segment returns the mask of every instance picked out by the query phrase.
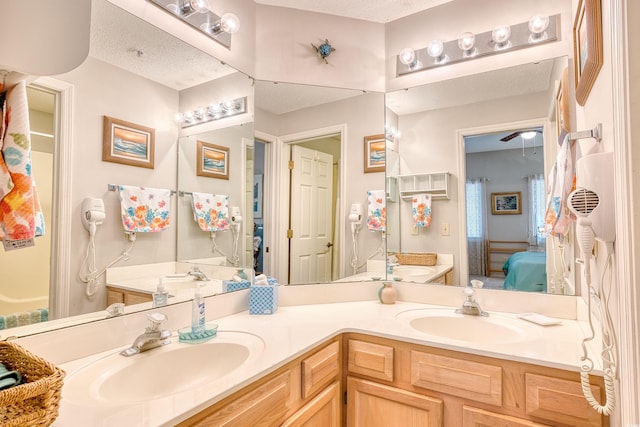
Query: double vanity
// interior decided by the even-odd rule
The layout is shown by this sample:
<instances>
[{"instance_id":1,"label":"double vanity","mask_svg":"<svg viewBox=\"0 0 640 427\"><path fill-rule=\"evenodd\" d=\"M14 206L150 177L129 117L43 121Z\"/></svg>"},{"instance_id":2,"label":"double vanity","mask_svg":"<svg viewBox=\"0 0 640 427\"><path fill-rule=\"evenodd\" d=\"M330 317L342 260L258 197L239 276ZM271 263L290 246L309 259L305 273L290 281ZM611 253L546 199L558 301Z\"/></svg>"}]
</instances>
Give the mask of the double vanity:
<instances>
[{"instance_id":1,"label":"double vanity","mask_svg":"<svg viewBox=\"0 0 640 427\"><path fill-rule=\"evenodd\" d=\"M24 337L17 342L66 370L59 417L54 426L118 426L197 425L226 426L267 425L372 426L381 425L469 426L492 425L525 426L605 426L609 421L588 406L581 392L579 378L580 344L587 331L579 298L550 299L548 295L529 295L524 299L514 292L497 298L496 292L475 292L489 317L461 315L454 312L464 301L460 288L396 282L400 301L393 305L380 304L376 297L380 282L288 287L280 286L278 311L274 315L249 316L247 290L207 298L207 322L218 324L218 336L198 344L180 343L176 332L190 323L191 304L183 303L46 333L38 338ZM162 327L174 332L170 343L126 358L118 354L146 330L149 313L156 311L168 316ZM557 324L544 326L522 320L517 313L532 311L558 318ZM604 390L600 376L592 376L592 390L599 398Z\"/></svg>"}]
</instances>

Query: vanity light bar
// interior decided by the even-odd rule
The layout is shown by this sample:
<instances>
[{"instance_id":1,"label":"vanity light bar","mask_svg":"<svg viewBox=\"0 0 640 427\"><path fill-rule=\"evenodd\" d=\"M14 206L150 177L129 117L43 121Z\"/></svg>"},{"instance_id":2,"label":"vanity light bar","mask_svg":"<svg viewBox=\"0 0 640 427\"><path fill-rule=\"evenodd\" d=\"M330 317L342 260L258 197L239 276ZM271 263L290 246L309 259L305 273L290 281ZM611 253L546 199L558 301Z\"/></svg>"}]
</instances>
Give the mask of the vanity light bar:
<instances>
[{"instance_id":1,"label":"vanity light bar","mask_svg":"<svg viewBox=\"0 0 640 427\"><path fill-rule=\"evenodd\" d=\"M231 40L232 36L230 32L220 31L220 25L222 17L214 13L207 8L197 9L202 6L206 6L207 2L195 0L148 0L152 3L201 32L215 41L229 49L231 48Z\"/></svg>"},{"instance_id":2,"label":"vanity light bar","mask_svg":"<svg viewBox=\"0 0 640 427\"><path fill-rule=\"evenodd\" d=\"M247 96L217 103L213 103L206 107L200 107L195 110L177 114L176 119L180 124L182 128L184 128L209 122L231 117L241 114L246 113L247 101Z\"/></svg>"},{"instance_id":3,"label":"vanity light bar","mask_svg":"<svg viewBox=\"0 0 640 427\"><path fill-rule=\"evenodd\" d=\"M436 57L433 57L433 51L429 53L429 46L414 51L415 56L407 54L405 48L396 58L397 77L403 75L451 64L525 48L531 47L552 42L559 40L559 33L560 13L549 17L548 25L543 34L533 34L529 27L529 21L510 26L510 34L506 35L508 39L501 44L494 41L492 34L495 30L503 30L503 28L498 28L475 35L475 44L470 39L469 33L462 34L468 38L472 46L466 50L464 44L457 39L449 41L443 43L442 53Z\"/></svg>"}]
</instances>

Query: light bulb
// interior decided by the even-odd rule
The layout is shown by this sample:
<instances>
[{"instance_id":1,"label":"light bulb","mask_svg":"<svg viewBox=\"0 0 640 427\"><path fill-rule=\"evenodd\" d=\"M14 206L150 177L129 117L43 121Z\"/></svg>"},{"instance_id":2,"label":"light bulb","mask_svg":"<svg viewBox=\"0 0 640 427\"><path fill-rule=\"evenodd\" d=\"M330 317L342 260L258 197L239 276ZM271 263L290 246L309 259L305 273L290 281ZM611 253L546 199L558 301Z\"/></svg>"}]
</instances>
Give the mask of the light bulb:
<instances>
[{"instance_id":1,"label":"light bulb","mask_svg":"<svg viewBox=\"0 0 640 427\"><path fill-rule=\"evenodd\" d=\"M544 15L535 15L529 20L528 27L531 34L529 38L529 42L536 42L544 40L548 37L545 32L549 25L549 17Z\"/></svg>"},{"instance_id":2,"label":"light bulb","mask_svg":"<svg viewBox=\"0 0 640 427\"><path fill-rule=\"evenodd\" d=\"M444 50L444 45L442 41L438 39L430 40L427 46L427 53L432 57L437 59L441 56Z\"/></svg>"},{"instance_id":3,"label":"light bulb","mask_svg":"<svg viewBox=\"0 0 640 427\"><path fill-rule=\"evenodd\" d=\"M226 13L221 16L220 22L220 30L230 34L234 34L238 31L240 27L240 23L239 19L235 14L231 13Z\"/></svg>"},{"instance_id":4,"label":"light bulb","mask_svg":"<svg viewBox=\"0 0 640 427\"><path fill-rule=\"evenodd\" d=\"M504 26L499 26L493 29L492 34L492 39L496 44L496 49L505 49L511 46L510 45L509 38L511 34L511 30L510 26L502 25Z\"/></svg>"},{"instance_id":5,"label":"light bulb","mask_svg":"<svg viewBox=\"0 0 640 427\"><path fill-rule=\"evenodd\" d=\"M410 48L403 48L398 55L399 59L402 64L409 65L413 64L416 60L416 54L414 50Z\"/></svg>"},{"instance_id":6,"label":"light bulb","mask_svg":"<svg viewBox=\"0 0 640 427\"><path fill-rule=\"evenodd\" d=\"M525 131L527 132L523 132L520 134L523 139L525 139L529 140L534 138L536 134L536 132L534 131Z\"/></svg>"},{"instance_id":7,"label":"light bulb","mask_svg":"<svg viewBox=\"0 0 640 427\"><path fill-rule=\"evenodd\" d=\"M183 115L180 113L176 113L174 116L174 121L179 124L183 123L184 121Z\"/></svg>"},{"instance_id":8,"label":"light bulb","mask_svg":"<svg viewBox=\"0 0 640 427\"><path fill-rule=\"evenodd\" d=\"M463 51L463 57L465 58L472 57L477 55L478 51L475 47L475 35L470 32L465 32L458 37L458 44L459 48Z\"/></svg>"},{"instance_id":9,"label":"light bulb","mask_svg":"<svg viewBox=\"0 0 640 427\"><path fill-rule=\"evenodd\" d=\"M169 8L184 18L187 18L196 13L204 13L208 11L208 0L180 0L178 7L172 5Z\"/></svg>"}]
</instances>

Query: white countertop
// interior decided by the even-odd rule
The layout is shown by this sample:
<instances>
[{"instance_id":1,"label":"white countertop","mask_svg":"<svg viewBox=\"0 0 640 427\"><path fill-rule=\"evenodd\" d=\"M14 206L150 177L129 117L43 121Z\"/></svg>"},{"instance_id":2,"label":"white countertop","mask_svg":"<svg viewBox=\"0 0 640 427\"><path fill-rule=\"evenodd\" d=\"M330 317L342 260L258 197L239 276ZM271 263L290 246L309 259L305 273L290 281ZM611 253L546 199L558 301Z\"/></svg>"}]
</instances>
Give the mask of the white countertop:
<instances>
[{"instance_id":1,"label":"white countertop","mask_svg":"<svg viewBox=\"0 0 640 427\"><path fill-rule=\"evenodd\" d=\"M79 406L64 400L64 386L59 416L53 426L155 426L159 425L170 426L189 417L283 365L329 338L344 332L358 332L420 344L546 366L577 371L581 353L581 341L586 330L584 321L563 319L561 325L546 327L519 320L514 320L540 329L540 333L535 340L515 343L466 343L444 338L435 338L414 330L406 323L395 317L403 311L427 308L443 308L436 305L401 301L393 305L384 305L375 300L363 301L300 305L281 306L274 315L254 316L245 311L215 319L220 331L242 331L254 334L264 340L265 348L258 361L246 364L229 374L222 380L171 396L140 403L121 405ZM60 365L67 373L67 379L80 367L106 354L110 354L118 349L114 348L106 352L67 362ZM515 314L499 313L514 318Z\"/></svg>"}]
</instances>

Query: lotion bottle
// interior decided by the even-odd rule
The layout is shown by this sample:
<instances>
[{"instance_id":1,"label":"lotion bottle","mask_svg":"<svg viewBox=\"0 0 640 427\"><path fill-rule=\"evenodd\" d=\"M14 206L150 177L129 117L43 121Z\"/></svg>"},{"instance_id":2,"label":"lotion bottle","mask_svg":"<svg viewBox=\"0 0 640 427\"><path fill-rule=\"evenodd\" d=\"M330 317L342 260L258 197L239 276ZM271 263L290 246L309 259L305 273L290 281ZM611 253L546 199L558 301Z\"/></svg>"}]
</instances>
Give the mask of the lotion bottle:
<instances>
[{"instance_id":1,"label":"lotion bottle","mask_svg":"<svg viewBox=\"0 0 640 427\"><path fill-rule=\"evenodd\" d=\"M205 331L205 303L203 297L201 287L200 289L201 284L198 284L195 291L194 296L192 303L192 333L201 333Z\"/></svg>"},{"instance_id":2,"label":"lotion bottle","mask_svg":"<svg viewBox=\"0 0 640 427\"><path fill-rule=\"evenodd\" d=\"M165 288L162 277L160 277L158 283L156 292L152 293L153 301L153 307L159 307L167 305L168 299L168 293Z\"/></svg>"}]
</instances>

